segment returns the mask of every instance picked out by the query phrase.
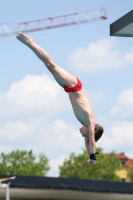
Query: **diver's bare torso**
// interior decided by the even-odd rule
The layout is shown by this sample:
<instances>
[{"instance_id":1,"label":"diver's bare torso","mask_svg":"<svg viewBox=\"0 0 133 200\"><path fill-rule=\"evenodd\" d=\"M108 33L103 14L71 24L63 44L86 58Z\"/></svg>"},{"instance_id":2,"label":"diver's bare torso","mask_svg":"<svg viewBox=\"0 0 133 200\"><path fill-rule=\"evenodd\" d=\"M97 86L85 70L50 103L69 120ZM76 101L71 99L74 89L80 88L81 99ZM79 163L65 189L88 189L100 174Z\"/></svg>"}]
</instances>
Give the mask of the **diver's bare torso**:
<instances>
[{"instance_id":1,"label":"diver's bare torso","mask_svg":"<svg viewBox=\"0 0 133 200\"><path fill-rule=\"evenodd\" d=\"M89 123L93 123L95 124L94 116L91 105L88 99L84 93L83 90L79 90L81 91L73 92L69 92L68 95L69 93L69 98L71 102L74 113L79 122L83 125L86 125L87 127L91 124Z\"/></svg>"}]
</instances>

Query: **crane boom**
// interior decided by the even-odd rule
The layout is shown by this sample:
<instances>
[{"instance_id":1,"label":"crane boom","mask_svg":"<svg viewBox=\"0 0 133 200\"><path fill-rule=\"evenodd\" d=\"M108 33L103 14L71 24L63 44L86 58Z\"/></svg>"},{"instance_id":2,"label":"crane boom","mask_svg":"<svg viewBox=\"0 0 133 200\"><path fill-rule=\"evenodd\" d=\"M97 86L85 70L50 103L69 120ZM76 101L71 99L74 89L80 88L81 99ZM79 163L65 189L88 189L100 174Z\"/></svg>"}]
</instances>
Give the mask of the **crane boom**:
<instances>
[{"instance_id":1,"label":"crane boom","mask_svg":"<svg viewBox=\"0 0 133 200\"><path fill-rule=\"evenodd\" d=\"M43 30L47 30L55 28L65 27L74 25L78 25L84 23L107 19L106 15L106 11L104 8L100 8L102 9L88 11L70 14L54 17L53 17L42 19L32 21L22 22L5 23L1 23L0 26L0 37L4 37L14 35L21 31L22 32L26 33L30 32L34 32Z\"/></svg>"}]
</instances>

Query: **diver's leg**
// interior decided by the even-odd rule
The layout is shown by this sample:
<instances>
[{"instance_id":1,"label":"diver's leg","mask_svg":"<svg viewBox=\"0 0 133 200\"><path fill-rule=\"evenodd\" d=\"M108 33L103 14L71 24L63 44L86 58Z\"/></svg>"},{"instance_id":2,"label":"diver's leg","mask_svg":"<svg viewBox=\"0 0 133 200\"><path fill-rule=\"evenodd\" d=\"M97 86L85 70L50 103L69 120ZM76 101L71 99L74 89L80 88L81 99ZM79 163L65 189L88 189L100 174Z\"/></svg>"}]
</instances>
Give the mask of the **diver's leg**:
<instances>
[{"instance_id":1,"label":"diver's leg","mask_svg":"<svg viewBox=\"0 0 133 200\"><path fill-rule=\"evenodd\" d=\"M70 87L74 87L77 83L77 78L55 64L50 56L46 51L36 44L31 36L27 36L27 35L21 32L16 35L17 39L29 47L39 58L45 65L52 74L56 80L60 85L61 86L66 85L64 86Z\"/></svg>"}]
</instances>

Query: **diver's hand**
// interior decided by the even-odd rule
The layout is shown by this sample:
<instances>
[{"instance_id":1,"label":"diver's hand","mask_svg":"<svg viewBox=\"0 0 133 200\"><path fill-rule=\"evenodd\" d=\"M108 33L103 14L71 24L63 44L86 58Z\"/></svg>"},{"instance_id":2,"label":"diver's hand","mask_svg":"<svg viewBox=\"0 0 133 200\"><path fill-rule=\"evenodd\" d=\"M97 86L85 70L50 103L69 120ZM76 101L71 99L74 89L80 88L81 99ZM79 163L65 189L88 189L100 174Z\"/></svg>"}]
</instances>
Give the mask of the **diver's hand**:
<instances>
[{"instance_id":1,"label":"diver's hand","mask_svg":"<svg viewBox=\"0 0 133 200\"><path fill-rule=\"evenodd\" d=\"M97 160L92 160L90 159L86 162L89 164L97 164Z\"/></svg>"},{"instance_id":2,"label":"diver's hand","mask_svg":"<svg viewBox=\"0 0 133 200\"><path fill-rule=\"evenodd\" d=\"M97 152L94 154L90 154L90 157L88 161L86 162L89 164L97 164L96 154L99 154Z\"/></svg>"}]
</instances>

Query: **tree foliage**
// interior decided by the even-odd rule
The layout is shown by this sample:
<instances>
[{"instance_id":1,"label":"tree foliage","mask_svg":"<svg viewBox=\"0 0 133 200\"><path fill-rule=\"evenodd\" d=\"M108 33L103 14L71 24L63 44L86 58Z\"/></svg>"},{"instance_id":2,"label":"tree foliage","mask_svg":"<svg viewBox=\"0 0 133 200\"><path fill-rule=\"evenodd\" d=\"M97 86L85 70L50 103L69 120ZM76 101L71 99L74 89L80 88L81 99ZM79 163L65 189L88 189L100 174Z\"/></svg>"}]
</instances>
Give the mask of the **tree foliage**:
<instances>
[{"instance_id":1,"label":"tree foliage","mask_svg":"<svg viewBox=\"0 0 133 200\"><path fill-rule=\"evenodd\" d=\"M129 176L131 181L133 182L133 167L131 167L128 171L128 176Z\"/></svg>"},{"instance_id":2,"label":"tree foliage","mask_svg":"<svg viewBox=\"0 0 133 200\"><path fill-rule=\"evenodd\" d=\"M120 166L120 162L118 158L113 151L111 153L107 155L103 154L103 150L101 148L97 148L97 151L101 154L97 155L97 159L98 161L96 165L91 165L86 162L88 159L86 152L83 148L82 150L83 152L77 156L73 153L72 152L68 159L65 159L65 160L61 166L59 166L59 170L60 174L61 177L80 178L94 180L103 180L120 181L120 178L115 174L116 168L117 170Z\"/></svg>"},{"instance_id":3,"label":"tree foliage","mask_svg":"<svg viewBox=\"0 0 133 200\"><path fill-rule=\"evenodd\" d=\"M33 153L32 150L28 151L24 150L15 150L17 151L13 151L10 153L4 154L6 153L1 153L0 158L0 174L7 175L20 175L31 176L45 176L50 168L48 164L48 160L46 156L44 154L40 154L36 159L36 157Z\"/></svg>"}]
</instances>

